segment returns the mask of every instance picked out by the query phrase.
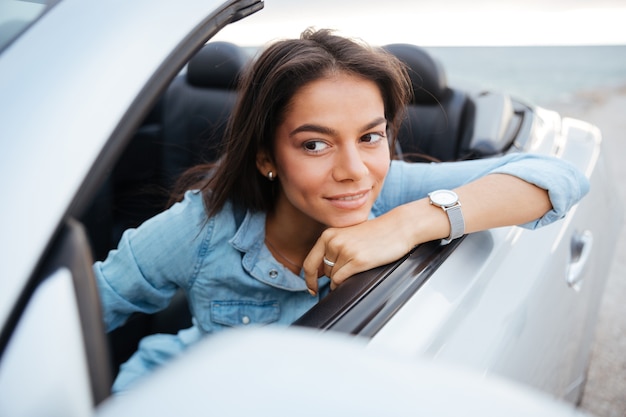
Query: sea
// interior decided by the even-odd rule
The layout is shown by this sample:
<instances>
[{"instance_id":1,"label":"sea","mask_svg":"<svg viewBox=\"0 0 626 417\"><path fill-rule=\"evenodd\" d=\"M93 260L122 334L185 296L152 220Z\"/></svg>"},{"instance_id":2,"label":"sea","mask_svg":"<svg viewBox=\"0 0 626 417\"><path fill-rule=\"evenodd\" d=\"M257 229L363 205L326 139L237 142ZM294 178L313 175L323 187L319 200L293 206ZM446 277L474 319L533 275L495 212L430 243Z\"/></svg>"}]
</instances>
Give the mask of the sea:
<instances>
[{"instance_id":1,"label":"sea","mask_svg":"<svg viewBox=\"0 0 626 417\"><path fill-rule=\"evenodd\" d=\"M626 45L608 45L606 46L565 46L449 47L425 47L431 54L442 63L450 86L475 91L489 90L504 91L530 104L549 107L579 100L592 100L596 94L626 93Z\"/></svg>"}]
</instances>

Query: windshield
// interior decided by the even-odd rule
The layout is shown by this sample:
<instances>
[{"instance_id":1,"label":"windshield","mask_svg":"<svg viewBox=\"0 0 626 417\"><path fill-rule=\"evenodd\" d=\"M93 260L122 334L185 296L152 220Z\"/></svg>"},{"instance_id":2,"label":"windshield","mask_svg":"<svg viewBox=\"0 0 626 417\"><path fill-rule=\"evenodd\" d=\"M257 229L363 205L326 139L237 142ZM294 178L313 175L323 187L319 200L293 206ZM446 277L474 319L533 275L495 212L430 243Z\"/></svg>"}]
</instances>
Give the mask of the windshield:
<instances>
[{"instance_id":1,"label":"windshield","mask_svg":"<svg viewBox=\"0 0 626 417\"><path fill-rule=\"evenodd\" d=\"M54 4L58 2L57 0L0 0L0 52L6 47L22 33L48 9Z\"/></svg>"}]
</instances>

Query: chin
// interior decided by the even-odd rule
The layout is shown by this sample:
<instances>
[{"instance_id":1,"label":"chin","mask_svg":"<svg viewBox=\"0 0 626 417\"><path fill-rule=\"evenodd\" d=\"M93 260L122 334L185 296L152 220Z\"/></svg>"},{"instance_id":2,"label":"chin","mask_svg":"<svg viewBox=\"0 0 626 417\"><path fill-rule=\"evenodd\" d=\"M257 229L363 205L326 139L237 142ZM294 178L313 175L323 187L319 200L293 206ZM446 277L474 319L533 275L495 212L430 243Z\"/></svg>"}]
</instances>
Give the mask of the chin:
<instances>
[{"instance_id":1,"label":"chin","mask_svg":"<svg viewBox=\"0 0 626 417\"><path fill-rule=\"evenodd\" d=\"M368 220L369 216L369 212L365 214L361 213L357 214L358 213L352 213L347 215L341 216L337 216L331 219L325 223L328 227L334 227L339 228L353 226L364 222Z\"/></svg>"}]
</instances>

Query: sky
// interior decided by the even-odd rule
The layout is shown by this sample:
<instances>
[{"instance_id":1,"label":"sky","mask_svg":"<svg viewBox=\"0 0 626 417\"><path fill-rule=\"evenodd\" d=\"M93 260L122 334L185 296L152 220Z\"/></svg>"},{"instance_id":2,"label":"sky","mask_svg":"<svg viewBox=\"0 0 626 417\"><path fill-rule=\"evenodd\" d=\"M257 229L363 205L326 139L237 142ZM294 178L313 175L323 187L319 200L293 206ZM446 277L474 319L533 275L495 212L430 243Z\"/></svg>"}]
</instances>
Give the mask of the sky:
<instances>
[{"instance_id":1,"label":"sky","mask_svg":"<svg viewBox=\"0 0 626 417\"><path fill-rule=\"evenodd\" d=\"M464 46L477 45L500 46L523 45L571 45L626 44L626 0L410 0L265 0L265 8L255 15L224 29L215 39L228 40L244 45L255 46L273 40L288 37L296 37L307 27L332 28L348 36L360 38L374 45L381 45L395 42L405 42L428 46Z\"/></svg>"}]
</instances>

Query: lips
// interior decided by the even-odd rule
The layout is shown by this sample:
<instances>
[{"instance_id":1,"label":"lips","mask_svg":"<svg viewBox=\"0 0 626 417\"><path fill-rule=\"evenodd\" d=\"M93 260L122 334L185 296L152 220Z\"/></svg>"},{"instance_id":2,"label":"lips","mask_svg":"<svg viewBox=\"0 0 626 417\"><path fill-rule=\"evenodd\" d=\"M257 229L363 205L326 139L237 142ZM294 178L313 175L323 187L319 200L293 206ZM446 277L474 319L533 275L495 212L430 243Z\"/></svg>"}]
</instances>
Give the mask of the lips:
<instances>
[{"instance_id":1,"label":"lips","mask_svg":"<svg viewBox=\"0 0 626 417\"><path fill-rule=\"evenodd\" d=\"M359 194L336 198L336 200L347 201L357 200L358 199L363 197L366 193L361 193Z\"/></svg>"},{"instance_id":2,"label":"lips","mask_svg":"<svg viewBox=\"0 0 626 417\"><path fill-rule=\"evenodd\" d=\"M345 209L354 209L359 208L363 205L368 202L371 191L372 190L368 189L352 193L346 193L325 197L332 205L338 208Z\"/></svg>"}]
</instances>

